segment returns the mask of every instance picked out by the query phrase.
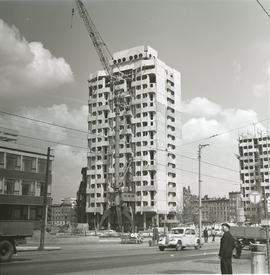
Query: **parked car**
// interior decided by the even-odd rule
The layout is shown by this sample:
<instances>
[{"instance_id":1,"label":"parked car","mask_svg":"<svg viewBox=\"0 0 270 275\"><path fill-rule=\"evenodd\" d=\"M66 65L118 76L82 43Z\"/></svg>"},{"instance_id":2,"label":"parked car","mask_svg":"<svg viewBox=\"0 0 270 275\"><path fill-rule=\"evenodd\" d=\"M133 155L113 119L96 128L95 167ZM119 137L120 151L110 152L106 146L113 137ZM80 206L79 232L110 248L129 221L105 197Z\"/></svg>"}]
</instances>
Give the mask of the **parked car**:
<instances>
[{"instance_id":1,"label":"parked car","mask_svg":"<svg viewBox=\"0 0 270 275\"><path fill-rule=\"evenodd\" d=\"M119 233L114 230L100 230L102 231L98 231L96 234L97 236L102 237L119 237L120 235L120 233Z\"/></svg>"},{"instance_id":2,"label":"parked car","mask_svg":"<svg viewBox=\"0 0 270 275\"><path fill-rule=\"evenodd\" d=\"M193 228L185 227L175 227L177 228L172 228L171 232L160 237L159 239L158 246L160 251L164 251L165 248L174 248L178 251L181 250L186 247L193 247L197 250L200 246L200 241L194 229Z\"/></svg>"}]
</instances>

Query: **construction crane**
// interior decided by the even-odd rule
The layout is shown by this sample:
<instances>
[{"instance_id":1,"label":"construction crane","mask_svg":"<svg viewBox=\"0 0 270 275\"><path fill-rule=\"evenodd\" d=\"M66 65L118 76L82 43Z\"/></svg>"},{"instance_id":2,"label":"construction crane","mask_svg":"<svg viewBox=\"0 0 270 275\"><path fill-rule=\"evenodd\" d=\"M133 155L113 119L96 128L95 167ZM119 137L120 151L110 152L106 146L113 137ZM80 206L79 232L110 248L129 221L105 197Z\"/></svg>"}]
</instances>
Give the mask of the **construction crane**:
<instances>
[{"instance_id":1,"label":"construction crane","mask_svg":"<svg viewBox=\"0 0 270 275\"><path fill-rule=\"evenodd\" d=\"M133 214L133 210L124 205L124 202L122 198L122 191L120 187L119 164L120 123L120 109L124 107L126 94L118 88L118 85L121 80L132 81L131 76L128 76L121 72L119 68L115 65L113 66L113 57L97 29L87 10L81 0L75 0L77 10L84 23L84 24L91 39L95 49L97 53L103 68L110 78L110 84L112 93L114 98L115 114L115 181L113 185L108 190L108 201L109 199L108 208L104 212L99 225L100 227L106 219L110 219L111 213L116 213L117 216L118 228L122 230L122 215L124 215L128 220L131 226L132 230L134 230ZM129 163L126 170L129 170L130 163ZM74 14L74 8L71 13Z\"/></svg>"}]
</instances>

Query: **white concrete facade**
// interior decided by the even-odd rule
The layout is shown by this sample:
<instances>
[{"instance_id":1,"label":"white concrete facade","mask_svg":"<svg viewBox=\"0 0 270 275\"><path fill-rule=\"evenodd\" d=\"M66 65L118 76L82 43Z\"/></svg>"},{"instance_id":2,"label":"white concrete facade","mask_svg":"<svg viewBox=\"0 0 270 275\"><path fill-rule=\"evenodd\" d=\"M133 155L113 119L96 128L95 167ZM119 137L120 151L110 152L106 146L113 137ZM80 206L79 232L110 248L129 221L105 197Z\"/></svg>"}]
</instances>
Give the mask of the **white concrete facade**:
<instances>
[{"instance_id":1,"label":"white concrete facade","mask_svg":"<svg viewBox=\"0 0 270 275\"><path fill-rule=\"evenodd\" d=\"M270 191L269 174L270 176L270 136L262 136L260 137L240 137L239 142L239 153L241 185L242 200L244 204L244 208L245 216L249 219L257 215L256 205L250 203L250 193L258 190L261 194L262 198L265 191L266 197L269 197Z\"/></svg>"},{"instance_id":2,"label":"white concrete facade","mask_svg":"<svg viewBox=\"0 0 270 275\"><path fill-rule=\"evenodd\" d=\"M182 185L180 181L180 169L181 119L181 77L179 72L171 68L159 59L156 51L147 45L118 52L113 55L115 72L118 69L131 77L131 81L126 80L121 82L118 88L128 92L127 105L121 110L120 139L120 178L126 195L125 200L128 205L134 205L135 215L150 214L157 223L170 219L172 223L182 207ZM86 212L93 215L103 214L107 206L107 190L114 185L114 134L115 118L113 98L110 89L109 79L102 70L90 75L89 80L89 111L88 124L89 128L88 141L88 176ZM131 162L130 168L126 174L126 167Z\"/></svg>"}]
</instances>

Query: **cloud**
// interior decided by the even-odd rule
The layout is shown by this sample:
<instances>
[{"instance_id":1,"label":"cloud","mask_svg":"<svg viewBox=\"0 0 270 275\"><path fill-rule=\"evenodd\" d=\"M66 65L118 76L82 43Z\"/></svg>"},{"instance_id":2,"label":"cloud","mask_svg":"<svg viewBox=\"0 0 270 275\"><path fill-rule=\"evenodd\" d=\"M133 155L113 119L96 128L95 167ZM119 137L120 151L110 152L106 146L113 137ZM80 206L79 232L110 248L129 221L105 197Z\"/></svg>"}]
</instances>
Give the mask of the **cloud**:
<instances>
[{"instance_id":1,"label":"cloud","mask_svg":"<svg viewBox=\"0 0 270 275\"><path fill-rule=\"evenodd\" d=\"M182 105L182 112L193 116L194 117L212 117L218 114L221 110L222 109L221 106L208 100L207 98L203 97L197 97L188 101L184 101Z\"/></svg>"},{"instance_id":2,"label":"cloud","mask_svg":"<svg viewBox=\"0 0 270 275\"><path fill-rule=\"evenodd\" d=\"M67 197L76 197L76 193L78 190L81 178L81 169L86 166L87 161L87 156L86 151L81 150L69 147L70 146L57 145L53 151L54 155L53 168L53 186L52 184L53 203L60 202L62 198Z\"/></svg>"},{"instance_id":3,"label":"cloud","mask_svg":"<svg viewBox=\"0 0 270 275\"><path fill-rule=\"evenodd\" d=\"M81 178L80 170L87 165L86 149L87 145L87 134L81 132L73 131L61 128L16 117L4 116L6 117L0 117L0 126L18 130L20 136L18 142L20 144L28 145L30 149L35 149L35 147L43 147L46 153L46 146L52 146L54 156L53 167L53 187L52 185L54 202L59 202L63 197L70 196L75 197ZM49 122L84 131L87 131L87 116L88 114L87 105L84 105L77 109L71 109L64 104L59 105L54 105L46 107L39 106L35 108L21 108L20 115L35 119ZM51 140L61 144L50 143L39 141L36 139ZM35 139L26 138L26 136L34 137ZM69 144L74 146L67 146L62 144Z\"/></svg>"},{"instance_id":4,"label":"cloud","mask_svg":"<svg viewBox=\"0 0 270 275\"><path fill-rule=\"evenodd\" d=\"M73 74L69 65L63 57L58 58L54 57L49 50L44 48L41 42L29 42L23 37L15 26L9 27L4 21L0 19L0 90L1 94L14 96L15 94L19 96L22 94L30 94L42 91L53 89L63 84L73 82Z\"/></svg>"},{"instance_id":5,"label":"cloud","mask_svg":"<svg viewBox=\"0 0 270 275\"><path fill-rule=\"evenodd\" d=\"M208 104L198 104L200 111L195 109L195 114L193 117L191 112L188 113L189 117L183 125L182 131L183 135L182 147L182 154L193 157L195 159L182 159L182 169L197 172L198 166L196 158L198 150L198 143L211 145L205 148L202 153L202 160L220 166L232 169L228 170L202 163L202 174L212 176L218 178L213 178L202 175L203 185L203 194L207 194L210 196L215 196L228 195L228 192L240 190L239 165L237 158L235 156L238 152L238 139L241 134L252 135L255 127L257 132L265 133L266 129L262 124L258 122L258 115L255 111L250 109L244 110L245 109L223 108L221 107L214 117L206 117L209 115L208 110L204 110L200 107L206 108L216 105L212 102L208 102L205 100L197 99L197 101L204 102ZM182 184L191 186L193 192L197 192L197 184L198 176L186 172L182 172ZM202 114L198 118L198 113ZM190 103L194 106L191 99ZM223 177L224 180L218 179Z\"/></svg>"},{"instance_id":6,"label":"cloud","mask_svg":"<svg viewBox=\"0 0 270 275\"><path fill-rule=\"evenodd\" d=\"M74 109L70 110L66 104L54 104L54 105L47 107L40 106L36 107L22 107L20 113L28 117L50 122L80 130L87 130L87 124L88 106L86 105L81 106L79 109Z\"/></svg>"}]
</instances>

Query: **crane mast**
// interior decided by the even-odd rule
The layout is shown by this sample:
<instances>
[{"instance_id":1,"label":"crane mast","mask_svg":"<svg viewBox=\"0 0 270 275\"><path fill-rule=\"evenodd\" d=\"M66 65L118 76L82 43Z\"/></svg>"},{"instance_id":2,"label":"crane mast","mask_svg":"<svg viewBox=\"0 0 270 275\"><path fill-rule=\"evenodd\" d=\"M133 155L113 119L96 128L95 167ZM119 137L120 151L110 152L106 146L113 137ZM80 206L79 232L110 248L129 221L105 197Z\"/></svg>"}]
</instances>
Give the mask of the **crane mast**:
<instances>
[{"instance_id":1,"label":"crane mast","mask_svg":"<svg viewBox=\"0 0 270 275\"><path fill-rule=\"evenodd\" d=\"M77 9L79 14L83 21L89 35L95 48L101 62L104 69L110 77L113 77L113 71L111 66L109 62L113 60L113 58L111 54L101 36L96 27L84 5L81 0L75 0Z\"/></svg>"},{"instance_id":2,"label":"crane mast","mask_svg":"<svg viewBox=\"0 0 270 275\"><path fill-rule=\"evenodd\" d=\"M75 0L77 10L79 14L82 19L87 30L88 34L91 39L95 49L97 53L103 68L110 78L111 90L114 99L115 113L115 180L113 188L113 194L111 194L112 199L116 214L117 215L118 225L121 229L122 225L122 214L127 217L130 223L133 230L134 230L133 217L132 211L128 208L121 205L120 177L119 176L119 157L120 129L120 108L123 107L125 95L121 93L117 87L120 79L127 79L131 80L131 77L124 75L117 66L118 70L116 74L113 71L112 63L113 65L113 57L102 38L84 5L81 0ZM113 207L108 207L104 213L100 222L100 226L107 217L109 221L112 210L110 209ZM108 222L109 226L111 224Z\"/></svg>"}]
</instances>

